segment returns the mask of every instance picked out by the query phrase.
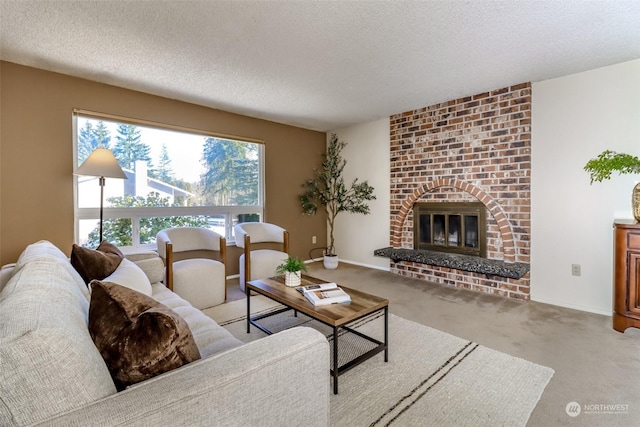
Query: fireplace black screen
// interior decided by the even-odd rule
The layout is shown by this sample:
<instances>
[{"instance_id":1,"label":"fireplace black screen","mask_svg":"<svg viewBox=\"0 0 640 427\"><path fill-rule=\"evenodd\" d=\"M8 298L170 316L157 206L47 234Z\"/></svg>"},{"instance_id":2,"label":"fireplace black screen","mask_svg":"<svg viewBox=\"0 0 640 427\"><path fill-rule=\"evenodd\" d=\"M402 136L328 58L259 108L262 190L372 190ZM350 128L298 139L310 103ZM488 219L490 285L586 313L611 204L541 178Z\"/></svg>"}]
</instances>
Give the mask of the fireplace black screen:
<instances>
[{"instance_id":1,"label":"fireplace black screen","mask_svg":"<svg viewBox=\"0 0 640 427\"><path fill-rule=\"evenodd\" d=\"M414 224L414 249L421 249L445 251L486 257L486 208L482 203L458 202L435 202L433 203L415 203L413 212Z\"/></svg>"}]
</instances>

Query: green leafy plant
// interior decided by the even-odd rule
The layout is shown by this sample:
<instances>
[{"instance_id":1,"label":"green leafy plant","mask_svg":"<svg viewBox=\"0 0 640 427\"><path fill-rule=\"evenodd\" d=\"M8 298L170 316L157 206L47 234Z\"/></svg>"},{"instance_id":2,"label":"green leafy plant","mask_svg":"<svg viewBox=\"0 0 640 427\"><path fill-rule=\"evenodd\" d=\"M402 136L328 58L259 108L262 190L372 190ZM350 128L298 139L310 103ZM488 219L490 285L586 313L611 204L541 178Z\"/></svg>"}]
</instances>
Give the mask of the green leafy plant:
<instances>
[{"instance_id":1,"label":"green leafy plant","mask_svg":"<svg viewBox=\"0 0 640 427\"><path fill-rule=\"evenodd\" d=\"M307 191L298 197L304 214L315 215L319 206L325 206L328 215L327 219L330 233L329 245L326 249L326 255L335 255L334 236L334 226L337 215L342 212L369 214L370 210L367 201L377 199L373 193L374 189L367 181L359 182L357 178L352 182L350 187L346 187L343 176L343 172L346 162L341 155L341 151L347 144L337 138L336 134L332 134L327 150L323 155L322 169L315 169L315 178L306 180L303 186Z\"/></svg>"},{"instance_id":2,"label":"green leafy plant","mask_svg":"<svg viewBox=\"0 0 640 427\"><path fill-rule=\"evenodd\" d=\"M307 267L305 263L301 260L297 258L289 257L281 264L276 268L276 274L283 274L286 272L290 272L307 271Z\"/></svg>"},{"instance_id":3,"label":"green leafy plant","mask_svg":"<svg viewBox=\"0 0 640 427\"><path fill-rule=\"evenodd\" d=\"M625 174L640 174L640 160L638 157L623 153L617 153L614 151L606 150L595 158L588 161L584 168L590 175L591 183L610 179L612 172L617 171L620 175Z\"/></svg>"},{"instance_id":4,"label":"green leafy plant","mask_svg":"<svg viewBox=\"0 0 640 427\"><path fill-rule=\"evenodd\" d=\"M203 216L180 216L162 217L155 217L141 218L139 224L140 243L153 243L158 232L163 229L182 226L201 227L207 227L207 219ZM168 197L162 197L159 192L151 192L146 196L138 196L126 195L107 199L112 207L119 208L138 208L179 206L179 203L171 204ZM133 246L132 233L132 218L105 219L103 225L104 232L103 239L108 241L118 246ZM91 248L97 247L100 243L98 225L89 233L87 242L82 245Z\"/></svg>"}]
</instances>

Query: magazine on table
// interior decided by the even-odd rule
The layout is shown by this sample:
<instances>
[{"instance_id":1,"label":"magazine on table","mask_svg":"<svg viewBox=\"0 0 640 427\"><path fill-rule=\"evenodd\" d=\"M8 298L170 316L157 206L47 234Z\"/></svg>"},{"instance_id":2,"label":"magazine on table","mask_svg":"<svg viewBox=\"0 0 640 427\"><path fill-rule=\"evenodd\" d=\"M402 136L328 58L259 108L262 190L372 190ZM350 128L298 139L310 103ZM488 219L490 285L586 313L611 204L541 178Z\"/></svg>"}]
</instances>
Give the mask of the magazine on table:
<instances>
[{"instance_id":1,"label":"magazine on table","mask_svg":"<svg viewBox=\"0 0 640 427\"><path fill-rule=\"evenodd\" d=\"M318 284L303 286L295 288L300 292L312 303L316 306L350 302L351 300L350 296L342 289L338 287L336 283L321 283L323 284Z\"/></svg>"}]
</instances>

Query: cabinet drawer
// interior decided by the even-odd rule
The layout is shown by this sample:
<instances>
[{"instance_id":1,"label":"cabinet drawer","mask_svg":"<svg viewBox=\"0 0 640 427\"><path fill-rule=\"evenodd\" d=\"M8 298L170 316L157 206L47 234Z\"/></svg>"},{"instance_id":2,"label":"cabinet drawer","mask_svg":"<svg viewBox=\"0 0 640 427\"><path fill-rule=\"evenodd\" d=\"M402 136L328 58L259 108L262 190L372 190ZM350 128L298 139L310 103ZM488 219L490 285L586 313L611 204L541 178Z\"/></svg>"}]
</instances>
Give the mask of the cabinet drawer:
<instances>
[{"instance_id":1,"label":"cabinet drawer","mask_svg":"<svg viewBox=\"0 0 640 427\"><path fill-rule=\"evenodd\" d=\"M627 244L628 248L633 249L640 249L640 234L630 233L628 235L628 240Z\"/></svg>"}]
</instances>

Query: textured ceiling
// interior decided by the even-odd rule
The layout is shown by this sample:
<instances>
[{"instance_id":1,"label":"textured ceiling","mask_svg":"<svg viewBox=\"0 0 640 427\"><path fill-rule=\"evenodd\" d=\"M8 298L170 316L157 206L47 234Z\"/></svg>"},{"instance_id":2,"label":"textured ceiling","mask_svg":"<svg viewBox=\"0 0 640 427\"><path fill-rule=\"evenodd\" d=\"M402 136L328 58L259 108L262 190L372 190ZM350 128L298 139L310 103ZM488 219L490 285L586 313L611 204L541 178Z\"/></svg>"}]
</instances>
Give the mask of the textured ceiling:
<instances>
[{"instance_id":1,"label":"textured ceiling","mask_svg":"<svg viewBox=\"0 0 640 427\"><path fill-rule=\"evenodd\" d=\"M305 128L325 131L346 125L370 121L404 111L521 82L539 81L640 58L640 0L594 0L358 1L252 1L0 1L0 59Z\"/></svg>"}]
</instances>

